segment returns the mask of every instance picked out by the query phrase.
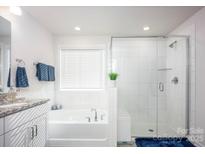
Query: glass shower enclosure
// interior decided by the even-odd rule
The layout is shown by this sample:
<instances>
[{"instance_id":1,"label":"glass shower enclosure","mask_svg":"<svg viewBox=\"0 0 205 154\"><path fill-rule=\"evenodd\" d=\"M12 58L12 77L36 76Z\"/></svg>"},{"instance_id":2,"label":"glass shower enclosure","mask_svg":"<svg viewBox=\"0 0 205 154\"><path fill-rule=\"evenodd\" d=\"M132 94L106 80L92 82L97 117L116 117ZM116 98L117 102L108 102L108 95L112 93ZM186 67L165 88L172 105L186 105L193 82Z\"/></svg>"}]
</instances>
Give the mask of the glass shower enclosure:
<instances>
[{"instance_id":1,"label":"glass shower enclosure","mask_svg":"<svg viewBox=\"0 0 205 154\"><path fill-rule=\"evenodd\" d=\"M122 37L113 37L111 46L112 54L112 61L114 61L116 66L116 70L119 75L117 83L118 95L118 110L126 110L129 114L131 118L131 135L134 137L181 137L187 135L188 123L188 46L188 37L176 36L170 36L166 37Z\"/></svg>"}]
</instances>

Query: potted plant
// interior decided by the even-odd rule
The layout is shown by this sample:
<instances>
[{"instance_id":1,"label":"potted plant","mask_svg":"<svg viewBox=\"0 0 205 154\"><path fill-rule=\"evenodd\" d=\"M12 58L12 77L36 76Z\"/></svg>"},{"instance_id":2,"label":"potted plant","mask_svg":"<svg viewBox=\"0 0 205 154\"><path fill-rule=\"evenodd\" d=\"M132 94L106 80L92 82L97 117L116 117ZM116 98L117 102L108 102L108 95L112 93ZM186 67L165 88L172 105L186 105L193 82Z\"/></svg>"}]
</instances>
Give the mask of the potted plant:
<instances>
[{"instance_id":1,"label":"potted plant","mask_svg":"<svg viewBox=\"0 0 205 154\"><path fill-rule=\"evenodd\" d=\"M113 72L112 72L109 74L110 80L116 80L118 76L118 74Z\"/></svg>"},{"instance_id":2,"label":"potted plant","mask_svg":"<svg viewBox=\"0 0 205 154\"><path fill-rule=\"evenodd\" d=\"M110 72L112 73L109 73L109 76L113 87L116 87L116 82L118 75L118 74L114 72Z\"/></svg>"}]
</instances>

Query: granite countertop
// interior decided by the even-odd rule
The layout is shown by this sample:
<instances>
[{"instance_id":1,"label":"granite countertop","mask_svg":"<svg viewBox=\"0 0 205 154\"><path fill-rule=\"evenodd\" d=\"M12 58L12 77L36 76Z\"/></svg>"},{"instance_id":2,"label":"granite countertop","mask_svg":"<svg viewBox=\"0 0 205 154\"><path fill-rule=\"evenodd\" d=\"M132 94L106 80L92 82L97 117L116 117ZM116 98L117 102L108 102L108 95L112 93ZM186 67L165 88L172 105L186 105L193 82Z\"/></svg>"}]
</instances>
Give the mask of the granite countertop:
<instances>
[{"instance_id":1,"label":"granite countertop","mask_svg":"<svg viewBox=\"0 0 205 154\"><path fill-rule=\"evenodd\" d=\"M0 106L0 118L2 118L9 115L25 110L39 105L47 103L50 100L48 99L30 99L26 100L26 99L21 101L10 103L2 103Z\"/></svg>"}]
</instances>

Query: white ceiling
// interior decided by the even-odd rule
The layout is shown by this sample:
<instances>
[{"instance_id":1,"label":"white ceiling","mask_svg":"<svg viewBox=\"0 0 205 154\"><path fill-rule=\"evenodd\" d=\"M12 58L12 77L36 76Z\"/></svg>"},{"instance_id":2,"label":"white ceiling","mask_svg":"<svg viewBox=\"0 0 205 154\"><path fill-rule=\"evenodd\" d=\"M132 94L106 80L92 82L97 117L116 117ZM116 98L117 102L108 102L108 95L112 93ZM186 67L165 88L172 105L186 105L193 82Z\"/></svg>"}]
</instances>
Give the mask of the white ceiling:
<instances>
[{"instance_id":1,"label":"white ceiling","mask_svg":"<svg viewBox=\"0 0 205 154\"><path fill-rule=\"evenodd\" d=\"M77 34L82 35L138 35L142 36L153 35L151 36L165 35L171 31L189 17L203 7L192 6L190 7L183 6L185 7L168 6L170 7L153 7L149 6L145 7L66 7L62 6L56 7L48 7L30 6L28 7L21 7L25 10L38 20L42 24L50 30L53 34L60 35L64 35L68 34L73 35ZM150 26L150 31L143 31L144 24ZM75 31L74 28L76 26L80 26L81 31Z\"/></svg>"}]
</instances>

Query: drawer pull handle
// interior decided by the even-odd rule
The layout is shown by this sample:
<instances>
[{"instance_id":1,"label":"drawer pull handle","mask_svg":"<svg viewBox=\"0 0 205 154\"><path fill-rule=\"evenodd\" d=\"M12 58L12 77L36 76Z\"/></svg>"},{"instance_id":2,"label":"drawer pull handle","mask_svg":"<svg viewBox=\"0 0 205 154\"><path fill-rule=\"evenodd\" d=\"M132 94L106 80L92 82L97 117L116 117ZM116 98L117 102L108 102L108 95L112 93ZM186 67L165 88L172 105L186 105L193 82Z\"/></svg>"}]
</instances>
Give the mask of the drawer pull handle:
<instances>
[{"instance_id":1,"label":"drawer pull handle","mask_svg":"<svg viewBox=\"0 0 205 154\"><path fill-rule=\"evenodd\" d=\"M31 138L33 141L34 137L34 127L31 127Z\"/></svg>"}]
</instances>

